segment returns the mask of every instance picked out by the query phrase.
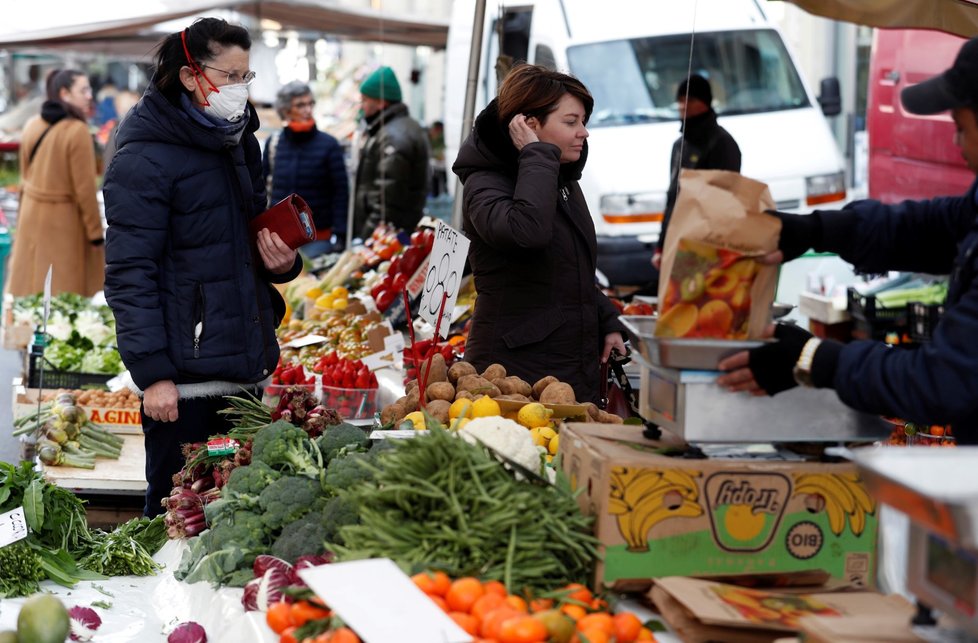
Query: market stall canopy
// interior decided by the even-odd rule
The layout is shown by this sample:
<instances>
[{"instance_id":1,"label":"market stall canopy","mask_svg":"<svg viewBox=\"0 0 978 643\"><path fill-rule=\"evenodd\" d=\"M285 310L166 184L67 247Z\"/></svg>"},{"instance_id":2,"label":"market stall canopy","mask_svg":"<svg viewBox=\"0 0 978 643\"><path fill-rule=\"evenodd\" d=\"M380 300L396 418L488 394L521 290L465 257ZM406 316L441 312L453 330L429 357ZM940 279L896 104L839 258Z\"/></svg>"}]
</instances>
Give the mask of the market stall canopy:
<instances>
[{"instance_id":1,"label":"market stall canopy","mask_svg":"<svg viewBox=\"0 0 978 643\"><path fill-rule=\"evenodd\" d=\"M112 0L108 2L71 4L85 6L84 17L73 22L48 4L43 11L34 11L34 18L45 17L44 26L35 28L12 21L5 21L5 26L0 29L0 48L29 48L65 47L120 52L144 53L162 34L152 28L162 22L218 11L235 11L263 21L272 20L284 29L316 30L341 39L441 48L446 46L448 26L447 20L427 20L370 9L342 6L335 0L159 0L138 2ZM62 18L57 26L48 26L59 21L59 14Z\"/></svg>"},{"instance_id":2,"label":"market stall canopy","mask_svg":"<svg viewBox=\"0 0 978 643\"><path fill-rule=\"evenodd\" d=\"M810 13L832 19L875 27L890 28L912 28L935 29L969 38L978 35L978 0L786 0Z\"/></svg>"}]
</instances>

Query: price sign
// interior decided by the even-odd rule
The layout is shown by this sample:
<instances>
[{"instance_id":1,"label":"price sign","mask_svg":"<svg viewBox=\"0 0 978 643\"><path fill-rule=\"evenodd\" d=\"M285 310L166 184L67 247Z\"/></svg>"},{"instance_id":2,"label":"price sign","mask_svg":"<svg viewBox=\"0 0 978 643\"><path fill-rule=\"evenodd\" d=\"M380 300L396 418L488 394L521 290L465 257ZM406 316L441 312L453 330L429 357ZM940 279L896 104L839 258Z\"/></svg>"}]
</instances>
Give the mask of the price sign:
<instances>
[{"instance_id":1,"label":"price sign","mask_svg":"<svg viewBox=\"0 0 978 643\"><path fill-rule=\"evenodd\" d=\"M13 510L0 514L0 547L6 546L25 538L28 534L28 529L23 507L18 507Z\"/></svg>"},{"instance_id":2,"label":"price sign","mask_svg":"<svg viewBox=\"0 0 978 643\"><path fill-rule=\"evenodd\" d=\"M421 296L419 316L430 323L436 328L436 334L445 339L447 335L462 279L462 274L470 243L468 239L458 231L439 221L435 234L435 241L430 255Z\"/></svg>"}]
</instances>

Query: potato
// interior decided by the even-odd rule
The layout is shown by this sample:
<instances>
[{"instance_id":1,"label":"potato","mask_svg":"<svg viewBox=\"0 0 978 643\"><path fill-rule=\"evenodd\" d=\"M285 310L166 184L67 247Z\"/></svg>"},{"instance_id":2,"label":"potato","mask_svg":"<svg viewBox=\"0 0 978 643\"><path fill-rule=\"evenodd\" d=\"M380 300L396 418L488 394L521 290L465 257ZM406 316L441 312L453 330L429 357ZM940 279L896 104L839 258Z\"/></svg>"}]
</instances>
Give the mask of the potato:
<instances>
[{"instance_id":1,"label":"potato","mask_svg":"<svg viewBox=\"0 0 978 643\"><path fill-rule=\"evenodd\" d=\"M457 390L454 400L464 399L473 400L477 399L476 395L468 391L462 390Z\"/></svg>"},{"instance_id":2,"label":"potato","mask_svg":"<svg viewBox=\"0 0 978 643\"><path fill-rule=\"evenodd\" d=\"M508 376L504 378L498 378L491 382L498 387L503 394L517 394L523 397L529 397L532 393L532 388L529 383L516 376Z\"/></svg>"},{"instance_id":3,"label":"potato","mask_svg":"<svg viewBox=\"0 0 978 643\"><path fill-rule=\"evenodd\" d=\"M449 421L449 411L451 403L447 401L438 399L429 402L425 408L428 413L444 425L448 425Z\"/></svg>"},{"instance_id":4,"label":"potato","mask_svg":"<svg viewBox=\"0 0 978 643\"><path fill-rule=\"evenodd\" d=\"M455 397L455 388L449 382L435 382L428 385L426 391L427 399L430 401L436 400L453 401Z\"/></svg>"},{"instance_id":5,"label":"potato","mask_svg":"<svg viewBox=\"0 0 978 643\"><path fill-rule=\"evenodd\" d=\"M405 414L418 410L420 396L418 391L412 391L403 398L403 405L405 410Z\"/></svg>"},{"instance_id":6,"label":"potato","mask_svg":"<svg viewBox=\"0 0 978 643\"><path fill-rule=\"evenodd\" d=\"M486 395L494 398L502 393L493 383L478 375L466 375L459 380L456 389L469 391L477 396Z\"/></svg>"},{"instance_id":7,"label":"potato","mask_svg":"<svg viewBox=\"0 0 978 643\"><path fill-rule=\"evenodd\" d=\"M547 376L542 378L535 383L532 388L532 398L539 400L540 396L546 388L548 386L552 383L559 381L555 376Z\"/></svg>"},{"instance_id":8,"label":"potato","mask_svg":"<svg viewBox=\"0 0 978 643\"><path fill-rule=\"evenodd\" d=\"M568 384L557 381L550 384L544 389L539 398L540 403L563 404L576 404L575 395L572 387Z\"/></svg>"},{"instance_id":9,"label":"potato","mask_svg":"<svg viewBox=\"0 0 978 643\"><path fill-rule=\"evenodd\" d=\"M455 385L460 378L466 375L473 375L477 374L477 371L473 365L464 361L459 361L451 365L448 371L448 380Z\"/></svg>"},{"instance_id":10,"label":"potato","mask_svg":"<svg viewBox=\"0 0 978 643\"><path fill-rule=\"evenodd\" d=\"M527 403L532 402L531 399L523 395L517 393L513 393L507 394L502 394L493 399L501 400L509 400Z\"/></svg>"},{"instance_id":11,"label":"potato","mask_svg":"<svg viewBox=\"0 0 978 643\"><path fill-rule=\"evenodd\" d=\"M443 382L448 381L448 372L444 356L439 353L434 353L430 361L430 368L428 360L422 361L418 366L418 377L423 380L428 384L436 382Z\"/></svg>"},{"instance_id":12,"label":"potato","mask_svg":"<svg viewBox=\"0 0 978 643\"><path fill-rule=\"evenodd\" d=\"M417 379L409 380L405 386L405 393L407 394L413 391L417 392L419 389L419 383Z\"/></svg>"},{"instance_id":13,"label":"potato","mask_svg":"<svg viewBox=\"0 0 978 643\"><path fill-rule=\"evenodd\" d=\"M401 398L401 399L383 408L381 412L381 424L385 426L398 423L407 413L404 409L402 401L406 398Z\"/></svg>"},{"instance_id":14,"label":"potato","mask_svg":"<svg viewBox=\"0 0 978 643\"><path fill-rule=\"evenodd\" d=\"M487 380L492 381L501 378L505 378L507 374L505 367L495 362L486 368L482 375Z\"/></svg>"},{"instance_id":15,"label":"potato","mask_svg":"<svg viewBox=\"0 0 978 643\"><path fill-rule=\"evenodd\" d=\"M589 402L585 405L588 412L589 420L599 423L616 424L622 424L624 419L614 414L605 411L601 409L594 403Z\"/></svg>"}]
</instances>

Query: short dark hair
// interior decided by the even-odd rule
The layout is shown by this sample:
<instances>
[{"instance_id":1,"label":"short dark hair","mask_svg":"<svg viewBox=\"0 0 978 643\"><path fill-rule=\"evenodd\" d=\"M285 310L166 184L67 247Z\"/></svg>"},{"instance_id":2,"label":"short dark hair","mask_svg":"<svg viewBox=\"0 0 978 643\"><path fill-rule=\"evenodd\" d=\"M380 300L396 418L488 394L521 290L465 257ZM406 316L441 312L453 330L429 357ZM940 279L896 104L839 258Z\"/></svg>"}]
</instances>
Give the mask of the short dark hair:
<instances>
[{"instance_id":1,"label":"short dark hair","mask_svg":"<svg viewBox=\"0 0 978 643\"><path fill-rule=\"evenodd\" d=\"M76 79L81 76L85 76L84 72L74 69L55 69L48 74L45 86L47 99L50 101L57 101L63 105L70 115L81 120L87 120L87 116L75 107L61 100L59 92L63 89L67 89L70 91Z\"/></svg>"},{"instance_id":2,"label":"short dark hair","mask_svg":"<svg viewBox=\"0 0 978 643\"><path fill-rule=\"evenodd\" d=\"M218 47L237 46L246 51L250 50L251 44L250 34L244 27L233 25L222 19L216 18L200 18L184 30L170 34L158 45L156 52L156 69L154 82L158 90L170 100L176 100L180 93L189 93L180 81L180 71L182 67L189 64L184 48L184 42L194 63L199 64L211 61L219 54Z\"/></svg>"},{"instance_id":3,"label":"short dark hair","mask_svg":"<svg viewBox=\"0 0 978 643\"><path fill-rule=\"evenodd\" d=\"M581 100L585 109L585 124L592 113L594 101L592 96L582 82L570 75L548 69L538 65L522 64L513 68L503 81L498 94L498 108L500 123L507 124L516 114L523 114L528 117L535 117L544 125L548 115L556 109L560 99L567 93Z\"/></svg>"}]
</instances>

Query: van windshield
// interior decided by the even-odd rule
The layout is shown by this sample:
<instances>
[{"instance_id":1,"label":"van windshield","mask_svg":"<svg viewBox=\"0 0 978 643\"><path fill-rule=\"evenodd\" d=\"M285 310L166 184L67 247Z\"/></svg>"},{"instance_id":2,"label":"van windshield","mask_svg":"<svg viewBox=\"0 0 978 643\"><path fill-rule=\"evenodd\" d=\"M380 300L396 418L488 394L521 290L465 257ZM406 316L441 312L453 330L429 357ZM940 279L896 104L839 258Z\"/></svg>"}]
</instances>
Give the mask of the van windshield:
<instances>
[{"instance_id":1,"label":"van windshield","mask_svg":"<svg viewBox=\"0 0 978 643\"><path fill-rule=\"evenodd\" d=\"M677 120L676 88L686 76L690 61L690 35L683 34L596 43L569 47L567 54L571 72L587 86L594 96L595 105L588 127L611 126L645 122ZM710 80L714 98L713 108L720 115L767 112L806 107L811 105L801 82L778 34L772 30L697 33L693 42L692 73L699 73Z\"/></svg>"}]
</instances>

